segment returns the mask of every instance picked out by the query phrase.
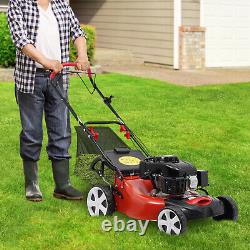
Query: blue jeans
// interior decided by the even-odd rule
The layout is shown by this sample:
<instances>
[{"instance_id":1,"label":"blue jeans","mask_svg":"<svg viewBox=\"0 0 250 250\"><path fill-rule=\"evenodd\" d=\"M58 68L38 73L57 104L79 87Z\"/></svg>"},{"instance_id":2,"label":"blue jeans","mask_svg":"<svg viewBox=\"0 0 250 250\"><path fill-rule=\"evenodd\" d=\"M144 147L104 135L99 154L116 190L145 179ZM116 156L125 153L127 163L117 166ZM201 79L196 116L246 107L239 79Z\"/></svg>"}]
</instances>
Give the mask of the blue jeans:
<instances>
[{"instance_id":1,"label":"blue jeans","mask_svg":"<svg viewBox=\"0 0 250 250\"><path fill-rule=\"evenodd\" d=\"M19 106L22 129L20 136L20 155L24 160L39 161L43 137L43 126L42 128L43 112L45 115L45 119L48 137L47 151L49 159L54 160L69 159L70 157L68 150L71 143L71 135L69 111L59 96L54 88L50 83L48 74L41 73L37 73L35 80L35 88L33 94L17 91L16 95ZM61 80L59 85L61 90L67 98L67 92L63 90L63 85Z\"/></svg>"}]
</instances>

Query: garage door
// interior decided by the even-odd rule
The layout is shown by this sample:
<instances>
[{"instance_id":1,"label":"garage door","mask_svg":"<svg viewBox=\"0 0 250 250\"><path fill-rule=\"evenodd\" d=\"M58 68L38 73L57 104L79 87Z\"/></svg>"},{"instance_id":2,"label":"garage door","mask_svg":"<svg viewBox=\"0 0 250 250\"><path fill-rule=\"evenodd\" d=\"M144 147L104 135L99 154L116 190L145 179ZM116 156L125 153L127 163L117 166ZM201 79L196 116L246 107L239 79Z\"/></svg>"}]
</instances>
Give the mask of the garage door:
<instances>
[{"instance_id":1,"label":"garage door","mask_svg":"<svg viewBox=\"0 0 250 250\"><path fill-rule=\"evenodd\" d=\"M206 27L206 66L213 67L250 66L250 0L201 0L201 25Z\"/></svg>"}]
</instances>

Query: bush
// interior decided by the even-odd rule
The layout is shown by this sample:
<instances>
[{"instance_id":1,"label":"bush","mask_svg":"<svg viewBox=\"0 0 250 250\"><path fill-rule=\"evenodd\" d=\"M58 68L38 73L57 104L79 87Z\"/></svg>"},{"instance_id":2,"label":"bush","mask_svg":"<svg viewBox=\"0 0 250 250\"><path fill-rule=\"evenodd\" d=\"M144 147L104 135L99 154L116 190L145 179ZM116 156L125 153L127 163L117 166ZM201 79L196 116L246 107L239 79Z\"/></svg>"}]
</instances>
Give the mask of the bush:
<instances>
[{"instance_id":1,"label":"bush","mask_svg":"<svg viewBox=\"0 0 250 250\"><path fill-rule=\"evenodd\" d=\"M8 67L16 65L15 64L15 52L16 50L14 45L12 42L7 22L7 18L5 13L0 13L0 66ZM95 29L93 26L85 25L81 27L85 32L87 36L87 52L89 59L90 63L93 64L95 48L95 39L96 34ZM77 55L76 50L71 41L70 48L70 61L75 61Z\"/></svg>"},{"instance_id":2,"label":"bush","mask_svg":"<svg viewBox=\"0 0 250 250\"><path fill-rule=\"evenodd\" d=\"M15 51L16 51L15 47L12 42L10 35L8 26L7 22L7 18L5 13L0 13L0 65L5 67L14 66L15 64Z\"/></svg>"},{"instance_id":3,"label":"bush","mask_svg":"<svg viewBox=\"0 0 250 250\"><path fill-rule=\"evenodd\" d=\"M90 63L93 64L94 60L95 47L96 37L96 32L94 27L89 25L82 25L81 28L85 31L87 38L87 52ZM71 40L70 51L70 61L75 61L77 56L77 53L75 48L73 45L72 41Z\"/></svg>"}]
</instances>

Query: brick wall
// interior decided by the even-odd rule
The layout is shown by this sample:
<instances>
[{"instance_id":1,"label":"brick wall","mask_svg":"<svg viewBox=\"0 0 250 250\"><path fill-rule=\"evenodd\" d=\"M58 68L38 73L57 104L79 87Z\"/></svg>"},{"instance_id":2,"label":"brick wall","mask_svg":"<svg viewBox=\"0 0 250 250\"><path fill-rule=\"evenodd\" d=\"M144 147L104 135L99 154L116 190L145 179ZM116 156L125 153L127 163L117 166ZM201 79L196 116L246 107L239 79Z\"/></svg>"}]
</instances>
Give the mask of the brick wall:
<instances>
[{"instance_id":1,"label":"brick wall","mask_svg":"<svg viewBox=\"0 0 250 250\"><path fill-rule=\"evenodd\" d=\"M197 26L182 26L179 31L180 33L180 69L188 70L193 69L203 69L205 66L205 28Z\"/></svg>"}]
</instances>

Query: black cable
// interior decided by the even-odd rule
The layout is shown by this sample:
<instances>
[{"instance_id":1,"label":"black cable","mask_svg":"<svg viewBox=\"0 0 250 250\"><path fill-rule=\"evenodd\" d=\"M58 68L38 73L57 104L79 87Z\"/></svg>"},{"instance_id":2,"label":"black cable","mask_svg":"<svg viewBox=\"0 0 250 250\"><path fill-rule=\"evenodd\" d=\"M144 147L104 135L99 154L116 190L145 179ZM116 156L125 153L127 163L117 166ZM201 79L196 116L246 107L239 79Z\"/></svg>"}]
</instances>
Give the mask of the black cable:
<instances>
[{"instance_id":1,"label":"black cable","mask_svg":"<svg viewBox=\"0 0 250 250\"><path fill-rule=\"evenodd\" d=\"M95 89L94 87L92 91L91 92L87 85L84 81L80 74L80 73L77 72L78 77L80 78L82 82L85 86L88 92L92 95L94 94L95 90Z\"/></svg>"},{"instance_id":2,"label":"black cable","mask_svg":"<svg viewBox=\"0 0 250 250\"><path fill-rule=\"evenodd\" d=\"M95 90L95 88L92 89L94 90L90 90L90 89L87 85L85 81L83 79L80 74L82 72L68 70L68 72L67 70L64 74L63 72L64 75L68 75L72 73L73 73L77 74L80 79L89 93L92 95L94 94ZM95 73L94 73L91 74L94 75L94 81L95 83L96 75Z\"/></svg>"},{"instance_id":3,"label":"black cable","mask_svg":"<svg viewBox=\"0 0 250 250\"><path fill-rule=\"evenodd\" d=\"M136 144L134 140L131 140L134 146L137 150L140 150L140 147Z\"/></svg>"},{"instance_id":4,"label":"black cable","mask_svg":"<svg viewBox=\"0 0 250 250\"><path fill-rule=\"evenodd\" d=\"M139 141L136 143L140 143L139 144L143 149L146 153L148 157L150 155L149 152L148 148L147 147L142 141L136 134L132 132L132 134L136 139L137 140Z\"/></svg>"}]
</instances>

